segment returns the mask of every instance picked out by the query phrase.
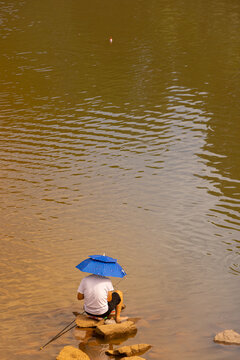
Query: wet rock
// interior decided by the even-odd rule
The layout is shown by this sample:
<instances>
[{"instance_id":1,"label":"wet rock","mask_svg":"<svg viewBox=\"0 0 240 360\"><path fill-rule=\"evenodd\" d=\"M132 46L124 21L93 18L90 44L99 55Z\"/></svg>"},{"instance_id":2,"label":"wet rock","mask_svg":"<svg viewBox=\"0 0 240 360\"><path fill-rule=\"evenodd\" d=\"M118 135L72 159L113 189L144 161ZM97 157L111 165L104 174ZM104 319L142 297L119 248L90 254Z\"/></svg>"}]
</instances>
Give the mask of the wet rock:
<instances>
[{"instance_id":1,"label":"wet rock","mask_svg":"<svg viewBox=\"0 0 240 360\"><path fill-rule=\"evenodd\" d=\"M128 336L137 332L137 329L135 325L132 321L126 321L124 322L119 324L99 325L97 326L95 331L97 335L103 336L105 338L109 339L118 338L126 336Z\"/></svg>"},{"instance_id":2,"label":"wet rock","mask_svg":"<svg viewBox=\"0 0 240 360\"><path fill-rule=\"evenodd\" d=\"M135 355L143 354L144 353L151 348L151 345L147 344L135 344L137 345L125 346L114 350L110 350L106 351L107 356L108 355L119 356L124 356L131 357Z\"/></svg>"},{"instance_id":3,"label":"wet rock","mask_svg":"<svg viewBox=\"0 0 240 360\"><path fill-rule=\"evenodd\" d=\"M72 346L65 346L61 351L57 357L56 360L90 360L89 356L81 350L78 349Z\"/></svg>"},{"instance_id":4,"label":"wet rock","mask_svg":"<svg viewBox=\"0 0 240 360\"><path fill-rule=\"evenodd\" d=\"M82 315L78 315L76 318L76 325L81 328L87 328L96 327L96 326L104 323L104 320L99 321L94 319L89 318L88 316Z\"/></svg>"},{"instance_id":5,"label":"wet rock","mask_svg":"<svg viewBox=\"0 0 240 360\"><path fill-rule=\"evenodd\" d=\"M240 346L240 334L236 332L233 330L224 330L224 331L219 333L215 336L214 341L217 342L229 344L239 344Z\"/></svg>"}]
</instances>

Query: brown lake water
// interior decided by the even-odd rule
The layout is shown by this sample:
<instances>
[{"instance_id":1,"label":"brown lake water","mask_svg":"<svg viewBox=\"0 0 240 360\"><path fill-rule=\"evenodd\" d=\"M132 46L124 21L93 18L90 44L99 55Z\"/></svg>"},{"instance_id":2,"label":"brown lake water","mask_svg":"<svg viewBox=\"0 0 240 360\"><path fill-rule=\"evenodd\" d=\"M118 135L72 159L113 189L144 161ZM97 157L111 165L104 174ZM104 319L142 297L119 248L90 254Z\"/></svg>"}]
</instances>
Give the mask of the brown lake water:
<instances>
[{"instance_id":1,"label":"brown lake water","mask_svg":"<svg viewBox=\"0 0 240 360\"><path fill-rule=\"evenodd\" d=\"M154 348L145 355L145 359L184 360L212 360L239 359L240 347L214 344L213 338L217 332L227 329L240 330L240 160L240 3L236 0L133 0L129 1L25 0L3 0L0 4L0 208L1 215L0 232L1 253L0 260L0 360L54 359L65 344L79 345L71 332L39 352L38 348L73 319L72 310L82 310L76 299L77 288L84 275L74 267L89 255L105 253L117 259L129 275L118 285L125 293L126 315L140 318L137 335L123 344L150 343ZM103 352L108 345L89 343L87 350L92 359L107 359Z\"/></svg>"}]
</instances>

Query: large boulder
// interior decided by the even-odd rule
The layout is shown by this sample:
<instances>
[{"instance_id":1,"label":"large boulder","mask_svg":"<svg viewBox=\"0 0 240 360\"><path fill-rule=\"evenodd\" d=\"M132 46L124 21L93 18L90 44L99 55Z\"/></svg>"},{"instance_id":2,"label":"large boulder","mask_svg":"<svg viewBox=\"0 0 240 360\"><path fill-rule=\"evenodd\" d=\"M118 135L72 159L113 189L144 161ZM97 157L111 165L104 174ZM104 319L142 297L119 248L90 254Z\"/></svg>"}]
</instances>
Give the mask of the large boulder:
<instances>
[{"instance_id":1,"label":"large boulder","mask_svg":"<svg viewBox=\"0 0 240 360\"><path fill-rule=\"evenodd\" d=\"M77 315L76 320L76 325L81 328L90 328L98 326L96 325L104 324L104 320L103 319L99 321L94 319L89 318L88 316L83 315L79 314L81 315Z\"/></svg>"},{"instance_id":2,"label":"large boulder","mask_svg":"<svg viewBox=\"0 0 240 360\"><path fill-rule=\"evenodd\" d=\"M90 360L89 356L81 350L78 349L72 346L65 346L60 352L56 359L57 360Z\"/></svg>"},{"instance_id":3,"label":"large boulder","mask_svg":"<svg viewBox=\"0 0 240 360\"><path fill-rule=\"evenodd\" d=\"M124 322L119 324L99 325L96 327L95 332L98 335L102 336L107 339L110 339L124 337L128 336L137 332L137 329L135 325L132 321L126 321Z\"/></svg>"},{"instance_id":4,"label":"large boulder","mask_svg":"<svg viewBox=\"0 0 240 360\"><path fill-rule=\"evenodd\" d=\"M137 345L124 346L120 348L114 350L110 350L106 351L107 356L108 355L115 356L125 356L130 357L144 353L151 348L151 345L147 344L135 344Z\"/></svg>"},{"instance_id":5,"label":"large boulder","mask_svg":"<svg viewBox=\"0 0 240 360\"><path fill-rule=\"evenodd\" d=\"M219 333L215 336L214 341L217 342L229 344L240 344L240 334L236 332L233 330L224 330L224 331Z\"/></svg>"}]
</instances>

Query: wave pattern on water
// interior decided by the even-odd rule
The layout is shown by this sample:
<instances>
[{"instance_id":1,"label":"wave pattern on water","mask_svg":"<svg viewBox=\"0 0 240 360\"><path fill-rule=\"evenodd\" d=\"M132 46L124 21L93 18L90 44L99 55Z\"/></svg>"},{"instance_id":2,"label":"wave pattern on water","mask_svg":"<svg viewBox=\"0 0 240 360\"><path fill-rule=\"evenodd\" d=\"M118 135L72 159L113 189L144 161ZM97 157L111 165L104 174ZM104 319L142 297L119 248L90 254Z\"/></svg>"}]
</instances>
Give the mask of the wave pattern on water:
<instances>
[{"instance_id":1,"label":"wave pattern on water","mask_svg":"<svg viewBox=\"0 0 240 360\"><path fill-rule=\"evenodd\" d=\"M1 128L1 178L4 184L0 191L4 194L6 190L6 180L10 195L14 195L15 201L21 205L23 197L30 200L34 209L39 201L48 202L48 209L53 204L71 205L76 204L81 207L83 203L79 185L85 182L84 177L92 183L96 176L104 177L108 187L112 182L112 177L118 172L119 186L125 186L126 176L135 186L129 188L129 197L133 199L131 206L157 213L174 223L185 239L179 239L179 249L195 247L198 252L201 241L192 242L192 238L201 238L203 245L205 236L201 225L206 215L210 216L210 223L226 229L239 231L239 215L238 200L233 206L230 198L217 198L220 203L215 202L216 193L214 184L222 184L228 180L221 177L211 168L206 168L206 158L222 160L220 155L203 151L209 120L212 116L204 110L204 94L199 94L190 89L176 86L168 87L165 96L168 102L164 110L157 106L153 109L144 108L137 113L121 111L110 103L105 104L101 98L87 98L79 104L66 108L54 117L52 116L53 106L58 110L58 98L48 99L48 109L44 116L44 109L38 108L15 110L14 121L9 120L13 113L9 105L7 93L2 99L2 105L5 109L3 122ZM169 190L165 200L170 208L164 215L161 205L165 189ZM203 189L207 189L212 207L202 198ZM187 193L194 187L200 190L193 195ZM190 238L188 233L193 223L194 227ZM99 189L95 183L95 191L99 194ZM135 198L137 194L142 194L139 199ZM213 175L207 175L210 170ZM185 211L185 218L181 216ZM59 190L63 195L59 196ZM9 206L5 203L5 209Z\"/></svg>"},{"instance_id":2,"label":"wave pattern on water","mask_svg":"<svg viewBox=\"0 0 240 360\"><path fill-rule=\"evenodd\" d=\"M240 210L239 141L239 88L238 84L239 44L239 7L236 3L212 0L207 5L171 0L166 3L157 1L105 2L93 1L94 7L82 2L58 0L35 2L26 0L19 2L2 0L0 10L0 41L2 52L0 56L0 163L1 259L0 263L1 309L1 350L13 359L39 359L39 342L54 335L53 328L63 325L74 307L80 307L74 300L78 284L83 275L73 269L88 254L106 252L118 259L128 273L128 279L121 284L128 303L127 311L130 316L142 316L148 331L139 328L137 341L152 343L157 350L152 357L175 359L177 355L190 360L196 357L196 348L200 358L226 358L225 354L206 341L206 334L216 332L216 324L236 326L239 297L235 282L240 273L239 253ZM54 358L65 340L41 354L44 359ZM239 354L233 349L230 358L237 359ZM176 339L174 345L169 339L169 333ZM109 44L109 36L113 36L113 43ZM187 348L183 339L189 340Z\"/></svg>"}]
</instances>

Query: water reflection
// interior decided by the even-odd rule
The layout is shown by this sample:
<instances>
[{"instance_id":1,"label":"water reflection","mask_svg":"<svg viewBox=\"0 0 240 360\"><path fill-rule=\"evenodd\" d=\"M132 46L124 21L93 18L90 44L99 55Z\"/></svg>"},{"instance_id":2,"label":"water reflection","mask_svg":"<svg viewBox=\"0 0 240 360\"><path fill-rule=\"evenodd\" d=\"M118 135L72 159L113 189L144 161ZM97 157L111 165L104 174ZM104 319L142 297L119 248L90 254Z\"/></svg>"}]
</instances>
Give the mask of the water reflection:
<instances>
[{"instance_id":1,"label":"water reflection","mask_svg":"<svg viewBox=\"0 0 240 360\"><path fill-rule=\"evenodd\" d=\"M108 350L112 350L116 347L123 346L128 339L133 338L134 338L136 334L126 337L122 337L117 339L106 340L102 338L98 337L94 335L94 330L92 329L86 329L76 328L74 331L74 336L77 340L81 340L79 344L79 349L80 349L86 353L90 358L91 359L95 360L96 359L109 359L109 358L106 354L107 349Z\"/></svg>"}]
</instances>

